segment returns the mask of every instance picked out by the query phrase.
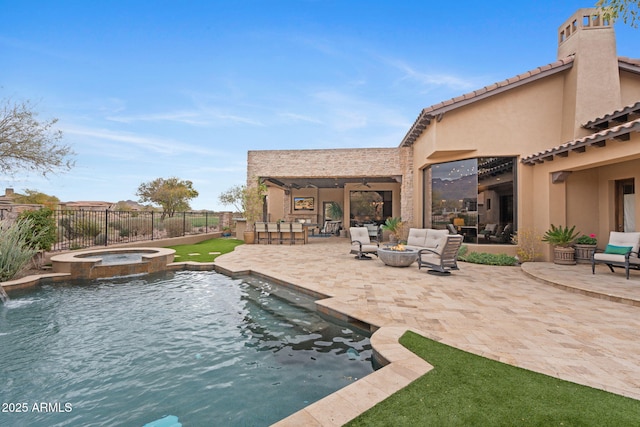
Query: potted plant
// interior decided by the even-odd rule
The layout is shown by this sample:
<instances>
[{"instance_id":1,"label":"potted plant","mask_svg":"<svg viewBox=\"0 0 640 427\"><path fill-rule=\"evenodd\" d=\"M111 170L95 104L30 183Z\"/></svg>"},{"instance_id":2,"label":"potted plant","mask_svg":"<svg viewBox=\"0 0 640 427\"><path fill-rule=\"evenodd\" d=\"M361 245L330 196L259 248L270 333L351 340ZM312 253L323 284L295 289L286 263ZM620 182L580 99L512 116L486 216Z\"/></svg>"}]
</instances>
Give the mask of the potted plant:
<instances>
[{"instance_id":1,"label":"potted plant","mask_svg":"<svg viewBox=\"0 0 640 427\"><path fill-rule=\"evenodd\" d=\"M571 246L571 245L578 236L579 232L575 232L575 227L561 226L556 227L554 224L551 224L551 228L545 232L542 241L553 245L554 249L554 264L571 265L576 264L575 257L575 248Z\"/></svg>"},{"instance_id":2,"label":"potted plant","mask_svg":"<svg viewBox=\"0 0 640 427\"><path fill-rule=\"evenodd\" d=\"M386 219L385 224L381 225L381 228L384 230L389 231L390 235L390 241L393 243L397 242L400 238L403 228L403 224L401 218L390 217Z\"/></svg>"},{"instance_id":3,"label":"potted plant","mask_svg":"<svg viewBox=\"0 0 640 427\"><path fill-rule=\"evenodd\" d=\"M255 242L255 222L263 220L263 214L264 198L267 192L267 186L262 180L258 179L254 185L248 186L243 188L242 197L242 204L244 215L247 225L243 235L245 243L252 244Z\"/></svg>"},{"instance_id":4,"label":"potted plant","mask_svg":"<svg viewBox=\"0 0 640 427\"><path fill-rule=\"evenodd\" d=\"M575 258L577 263L591 263L591 259L596 248L597 242L596 235L592 233L588 235L582 235L576 239L574 247L575 247Z\"/></svg>"}]
</instances>

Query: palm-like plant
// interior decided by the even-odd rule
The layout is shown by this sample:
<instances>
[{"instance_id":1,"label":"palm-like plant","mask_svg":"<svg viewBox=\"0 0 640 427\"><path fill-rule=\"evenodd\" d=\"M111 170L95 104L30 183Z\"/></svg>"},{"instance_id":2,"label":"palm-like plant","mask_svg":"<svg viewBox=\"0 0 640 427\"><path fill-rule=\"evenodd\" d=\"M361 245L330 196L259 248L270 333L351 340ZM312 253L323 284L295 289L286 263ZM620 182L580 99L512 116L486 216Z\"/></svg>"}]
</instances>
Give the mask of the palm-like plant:
<instances>
[{"instance_id":1,"label":"palm-like plant","mask_svg":"<svg viewBox=\"0 0 640 427\"><path fill-rule=\"evenodd\" d=\"M395 217L390 217L386 219L385 224L381 225L381 228L388 231L397 238L399 239L402 232L403 224L401 218Z\"/></svg>"},{"instance_id":2,"label":"palm-like plant","mask_svg":"<svg viewBox=\"0 0 640 427\"><path fill-rule=\"evenodd\" d=\"M550 244L556 246L566 247L571 245L580 233L575 231L575 225L570 228L567 226L559 226L557 227L553 224L551 224L551 228L545 232L544 236L542 237L542 241Z\"/></svg>"}]
</instances>

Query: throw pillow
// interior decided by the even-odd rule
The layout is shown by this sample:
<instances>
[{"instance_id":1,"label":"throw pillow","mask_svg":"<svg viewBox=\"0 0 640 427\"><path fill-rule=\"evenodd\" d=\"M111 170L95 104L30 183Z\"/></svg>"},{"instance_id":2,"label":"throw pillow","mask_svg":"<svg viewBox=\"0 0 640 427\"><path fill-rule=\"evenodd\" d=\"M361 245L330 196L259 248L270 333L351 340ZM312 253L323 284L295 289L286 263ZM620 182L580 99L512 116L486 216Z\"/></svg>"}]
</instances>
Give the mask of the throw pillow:
<instances>
[{"instance_id":1,"label":"throw pillow","mask_svg":"<svg viewBox=\"0 0 640 427\"><path fill-rule=\"evenodd\" d=\"M608 254L613 254L624 255L628 252L632 250L632 246L623 246L607 245L605 249L605 253Z\"/></svg>"}]
</instances>

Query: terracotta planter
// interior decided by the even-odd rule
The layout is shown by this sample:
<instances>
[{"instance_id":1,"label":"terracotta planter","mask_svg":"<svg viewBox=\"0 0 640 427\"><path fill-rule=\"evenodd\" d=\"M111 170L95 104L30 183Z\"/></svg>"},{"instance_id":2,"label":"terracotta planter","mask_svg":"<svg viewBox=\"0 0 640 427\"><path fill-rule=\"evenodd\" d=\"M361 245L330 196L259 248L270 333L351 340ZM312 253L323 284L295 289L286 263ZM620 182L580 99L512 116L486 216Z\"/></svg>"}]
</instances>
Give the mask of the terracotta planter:
<instances>
[{"instance_id":1,"label":"terracotta planter","mask_svg":"<svg viewBox=\"0 0 640 427\"><path fill-rule=\"evenodd\" d=\"M577 263L584 264L590 264L591 262L592 256L596 248L596 245L584 244L575 244L575 259Z\"/></svg>"},{"instance_id":2,"label":"terracotta planter","mask_svg":"<svg viewBox=\"0 0 640 427\"><path fill-rule=\"evenodd\" d=\"M255 242L255 231L244 231L243 236L245 244L254 244Z\"/></svg>"},{"instance_id":3,"label":"terracotta planter","mask_svg":"<svg viewBox=\"0 0 640 427\"><path fill-rule=\"evenodd\" d=\"M576 265L575 254L575 249L572 247L568 247L554 246L554 263L562 265Z\"/></svg>"}]
</instances>

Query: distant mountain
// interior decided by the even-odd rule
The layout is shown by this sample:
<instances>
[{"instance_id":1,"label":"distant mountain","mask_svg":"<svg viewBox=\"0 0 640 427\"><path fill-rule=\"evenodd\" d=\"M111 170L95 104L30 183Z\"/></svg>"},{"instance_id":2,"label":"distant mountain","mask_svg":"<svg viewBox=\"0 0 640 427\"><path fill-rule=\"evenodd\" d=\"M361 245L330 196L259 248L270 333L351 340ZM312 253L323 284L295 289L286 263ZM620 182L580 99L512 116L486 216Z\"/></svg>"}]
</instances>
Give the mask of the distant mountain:
<instances>
[{"instance_id":1,"label":"distant mountain","mask_svg":"<svg viewBox=\"0 0 640 427\"><path fill-rule=\"evenodd\" d=\"M477 198L477 178L474 174L470 176L466 176L455 180L432 179L432 192L440 195L441 199L454 200L462 200L468 198Z\"/></svg>"}]
</instances>

